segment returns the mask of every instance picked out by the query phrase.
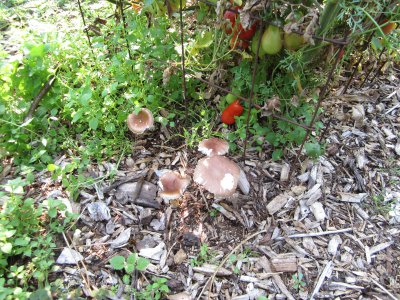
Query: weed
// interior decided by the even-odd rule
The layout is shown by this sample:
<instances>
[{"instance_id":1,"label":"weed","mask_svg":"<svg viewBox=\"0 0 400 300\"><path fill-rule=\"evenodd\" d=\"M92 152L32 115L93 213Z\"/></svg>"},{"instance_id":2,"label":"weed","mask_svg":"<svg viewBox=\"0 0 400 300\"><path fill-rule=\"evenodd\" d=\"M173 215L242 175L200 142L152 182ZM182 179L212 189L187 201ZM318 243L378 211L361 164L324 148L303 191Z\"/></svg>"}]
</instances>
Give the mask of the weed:
<instances>
[{"instance_id":1,"label":"weed","mask_svg":"<svg viewBox=\"0 0 400 300\"><path fill-rule=\"evenodd\" d=\"M168 279L162 278L153 278L153 283L147 285L145 289L135 294L137 298L137 299L142 300L153 299L158 300L165 296L170 291L168 285L166 284L167 280Z\"/></svg>"},{"instance_id":2,"label":"weed","mask_svg":"<svg viewBox=\"0 0 400 300\"><path fill-rule=\"evenodd\" d=\"M48 285L48 276L54 263L54 249L56 245L54 242L56 234L64 231L66 227L75 217L65 211L67 207L58 200L49 199L43 204L36 206L34 200L30 198L26 198L22 197L24 188L29 183L19 178L7 182L3 187L7 193L1 193L1 196L4 201L0 214L0 298L4 299L8 297L21 298L25 298L38 287L43 288ZM66 216L62 221L59 216L59 212L63 212ZM37 286L33 286L33 282L36 282Z\"/></svg>"},{"instance_id":3,"label":"weed","mask_svg":"<svg viewBox=\"0 0 400 300\"><path fill-rule=\"evenodd\" d=\"M210 217L214 218L218 215L219 211L217 209L213 209L209 211L209 213Z\"/></svg>"},{"instance_id":4,"label":"weed","mask_svg":"<svg viewBox=\"0 0 400 300\"><path fill-rule=\"evenodd\" d=\"M139 257L137 253L131 253L125 260L125 257L121 256L115 256L109 260L112 267L116 270L120 270L124 269L127 274L131 274L136 270L140 271L144 271L150 263L149 260L141 257Z\"/></svg>"},{"instance_id":5,"label":"weed","mask_svg":"<svg viewBox=\"0 0 400 300\"><path fill-rule=\"evenodd\" d=\"M372 195L373 209L378 213L386 215L388 212L392 210L392 206L396 201L396 199L392 199L388 200L386 196L386 192L384 191L378 194Z\"/></svg>"},{"instance_id":6,"label":"weed","mask_svg":"<svg viewBox=\"0 0 400 300\"><path fill-rule=\"evenodd\" d=\"M297 274L294 274L292 275L293 287L295 289L298 291L302 291L305 289L303 289L306 285L306 283L302 280L303 278L303 274L301 273Z\"/></svg>"},{"instance_id":7,"label":"weed","mask_svg":"<svg viewBox=\"0 0 400 300\"><path fill-rule=\"evenodd\" d=\"M208 246L208 244L202 244L200 247L200 251L197 257L193 258L190 260L190 264L192 267L195 266L200 266L207 262L211 260L214 255L213 254L210 250Z\"/></svg>"},{"instance_id":8,"label":"weed","mask_svg":"<svg viewBox=\"0 0 400 300\"><path fill-rule=\"evenodd\" d=\"M249 257L259 256L258 255L258 254L251 251L251 249L246 247L243 251L243 252L238 254L238 255L233 254L229 256L227 263L227 267L232 266L233 270L233 271L235 274L239 274L243 262L247 262Z\"/></svg>"}]
</instances>

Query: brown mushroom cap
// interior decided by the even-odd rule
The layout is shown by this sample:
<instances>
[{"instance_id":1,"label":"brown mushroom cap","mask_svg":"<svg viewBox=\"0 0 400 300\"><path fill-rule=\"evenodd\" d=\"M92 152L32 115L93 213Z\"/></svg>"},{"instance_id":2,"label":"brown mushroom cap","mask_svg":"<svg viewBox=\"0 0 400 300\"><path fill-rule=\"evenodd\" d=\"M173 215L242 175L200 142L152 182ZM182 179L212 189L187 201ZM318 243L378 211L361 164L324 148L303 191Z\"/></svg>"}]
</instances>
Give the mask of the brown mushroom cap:
<instances>
[{"instance_id":1,"label":"brown mushroom cap","mask_svg":"<svg viewBox=\"0 0 400 300\"><path fill-rule=\"evenodd\" d=\"M159 185L162 191L159 195L165 200L171 200L179 198L183 193L191 181L189 176L183 176L179 173L175 171L168 171L161 175L159 182Z\"/></svg>"},{"instance_id":2,"label":"brown mushroom cap","mask_svg":"<svg viewBox=\"0 0 400 300\"><path fill-rule=\"evenodd\" d=\"M213 137L213 138L206 139L200 142L198 148L199 151L208 156L221 155L225 155L227 152L228 154L229 146L228 142L222 139Z\"/></svg>"},{"instance_id":3,"label":"brown mushroom cap","mask_svg":"<svg viewBox=\"0 0 400 300\"><path fill-rule=\"evenodd\" d=\"M144 132L146 130L152 128L154 123L154 119L152 114L151 111L145 108L141 108L137 115L133 113L132 113L128 115L127 122L128 127L132 132L136 134L140 134Z\"/></svg>"},{"instance_id":4,"label":"brown mushroom cap","mask_svg":"<svg viewBox=\"0 0 400 300\"><path fill-rule=\"evenodd\" d=\"M198 163L194 172L194 181L199 184L203 185L204 188L215 195L217 198L221 198L231 196L235 191L238 184L239 177L240 173L240 169L237 164L227 158L223 156L212 156L201 159Z\"/></svg>"}]
</instances>

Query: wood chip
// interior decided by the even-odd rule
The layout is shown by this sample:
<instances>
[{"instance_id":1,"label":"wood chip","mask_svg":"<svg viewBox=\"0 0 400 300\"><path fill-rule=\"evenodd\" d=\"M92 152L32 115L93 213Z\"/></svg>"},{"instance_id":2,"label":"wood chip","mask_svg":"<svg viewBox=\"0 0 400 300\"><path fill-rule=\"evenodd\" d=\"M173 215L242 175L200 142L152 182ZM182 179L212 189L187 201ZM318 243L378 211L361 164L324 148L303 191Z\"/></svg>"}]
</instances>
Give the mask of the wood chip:
<instances>
[{"instance_id":1,"label":"wood chip","mask_svg":"<svg viewBox=\"0 0 400 300\"><path fill-rule=\"evenodd\" d=\"M296 272L298 267L298 260L296 256L292 254L288 255L287 254L285 255L278 255L277 257L271 258L271 264L273 268L276 272Z\"/></svg>"},{"instance_id":2,"label":"wood chip","mask_svg":"<svg viewBox=\"0 0 400 300\"><path fill-rule=\"evenodd\" d=\"M357 203L359 203L367 197L369 195L366 193L355 194L351 193L339 193L341 197L341 199L340 200L344 202Z\"/></svg>"},{"instance_id":3,"label":"wood chip","mask_svg":"<svg viewBox=\"0 0 400 300\"><path fill-rule=\"evenodd\" d=\"M272 215L281 209L288 201L291 196L288 193L284 193L279 195L274 198L268 203L267 208L268 212Z\"/></svg>"},{"instance_id":4,"label":"wood chip","mask_svg":"<svg viewBox=\"0 0 400 300\"><path fill-rule=\"evenodd\" d=\"M291 293L289 291L279 275L275 274L273 274L272 277L279 288L284 295L290 300L295 300L295 299ZM267 273L272 273L271 266L271 265L267 257L265 256L262 257L261 256L257 262Z\"/></svg>"}]
</instances>

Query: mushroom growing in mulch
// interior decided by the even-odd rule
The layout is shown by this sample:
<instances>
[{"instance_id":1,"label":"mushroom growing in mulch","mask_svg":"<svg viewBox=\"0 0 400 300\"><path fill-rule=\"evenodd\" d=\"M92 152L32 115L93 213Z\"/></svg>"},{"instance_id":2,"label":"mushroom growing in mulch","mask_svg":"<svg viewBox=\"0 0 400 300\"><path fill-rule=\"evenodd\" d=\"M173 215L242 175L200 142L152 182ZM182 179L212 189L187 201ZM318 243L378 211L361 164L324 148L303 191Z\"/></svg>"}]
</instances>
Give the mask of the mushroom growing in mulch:
<instances>
[{"instance_id":1,"label":"mushroom growing in mulch","mask_svg":"<svg viewBox=\"0 0 400 300\"><path fill-rule=\"evenodd\" d=\"M137 114L133 113L129 114L127 120L127 124L130 131L136 134L141 134L148 129L151 129L154 125L154 119L152 114L151 111L146 108L141 108L139 112Z\"/></svg>"},{"instance_id":2,"label":"mushroom growing in mulch","mask_svg":"<svg viewBox=\"0 0 400 300\"><path fill-rule=\"evenodd\" d=\"M179 198L183 193L186 189L190 182L190 177L186 175L182 175L178 172L174 171L168 171L161 175L159 181L159 185L161 189L160 196L165 200L173 200Z\"/></svg>"},{"instance_id":3,"label":"mushroom growing in mulch","mask_svg":"<svg viewBox=\"0 0 400 300\"><path fill-rule=\"evenodd\" d=\"M203 140L199 143L198 150L204 154L208 156L220 155L224 155L228 153L229 149L229 145L228 142L222 139L213 137L208 139Z\"/></svg>"},{"instance_id":4,"label":"mushroom growing in mulch","mask_svg":"<svg viewBox=\"0 0 400 300\"><path fill-rule=\"evenodd\" d=\"M208 191L214 194L215 198L219 199L228 197L233 195L238 185L241 186L249 186L245 175L236 163L225 157L217 155L200 159L194 171L194 181L204 187ZM241 190L245 193L246 190Z\"/></svg>"}]
</instances>

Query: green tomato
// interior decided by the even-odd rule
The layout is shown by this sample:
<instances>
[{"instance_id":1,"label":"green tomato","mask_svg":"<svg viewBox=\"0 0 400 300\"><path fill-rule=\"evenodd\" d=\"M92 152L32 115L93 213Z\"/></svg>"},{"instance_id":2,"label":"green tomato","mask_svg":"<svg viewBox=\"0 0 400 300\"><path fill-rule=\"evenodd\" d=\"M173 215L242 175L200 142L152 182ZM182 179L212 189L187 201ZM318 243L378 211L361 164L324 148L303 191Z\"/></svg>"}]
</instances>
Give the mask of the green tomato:
<instances>
[{"instance_id":1,"label":"green tomato","mask_svg":"<svg viewBox=\"0 0 400 300\"><path fill-rule=\"evenodd\" d=\"M254 55L256 55L257 51L257 49L260 33L261 35L261 31L259 29L255 35L252 40L251 45L251 49ZM262 41L260 46L259 53L259 58L263 58L266 53L262 46Z\"/></svg>"},{"instance_id":2,"label":"green tomato","mask_svg":"<svg viewBox=\"0 0 400 300\"><path fill-rule=\"evenodd\" d=\"M284 44L286 49L294 51L299 50L297 49L301 48L305 41L304 40L303 36L295 33L285 33L284 36Z\"/></svg>"},{"instance_id":3,"label":"green tomato","mask_svg":"<svg viewBox=\"0 0 400 300\"><path fill-rule=\"evenodd\" d=\"M282 48L282 44L281 32L280 28L277 27L273 25L269 25L268 27L263 34L261 43L262 47L266 54L270 54L271 55L279 53Z\"/></svg>"}]
</instances>

